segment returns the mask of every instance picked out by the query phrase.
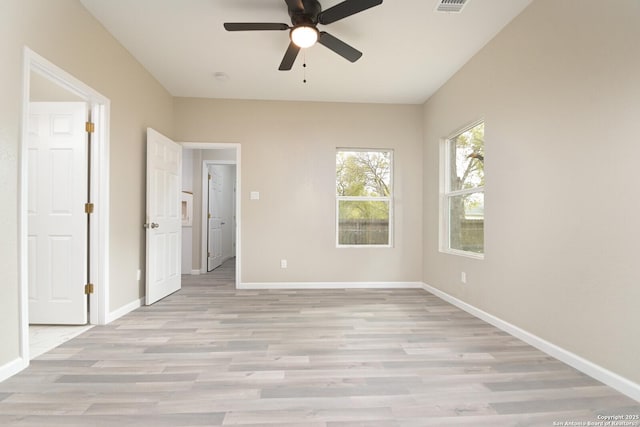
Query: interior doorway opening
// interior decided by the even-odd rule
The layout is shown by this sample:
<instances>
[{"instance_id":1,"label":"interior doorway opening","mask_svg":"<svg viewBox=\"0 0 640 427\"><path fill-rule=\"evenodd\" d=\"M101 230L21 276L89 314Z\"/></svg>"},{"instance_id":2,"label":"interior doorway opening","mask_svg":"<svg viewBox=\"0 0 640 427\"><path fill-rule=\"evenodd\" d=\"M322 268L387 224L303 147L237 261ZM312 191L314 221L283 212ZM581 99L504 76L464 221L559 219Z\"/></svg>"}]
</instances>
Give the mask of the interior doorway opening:
<instances>
[{"instance_id":1,"label":"interior doorway opening","mask_svg":"<svg viewBox=\"0 0 640 427\"><path fill-rule=\"evenodd\" d=\"M29 336L30 310L39 310L29 305L38 290L35 286L37 275L56 275L57 284L53 285L54 280L49 280L48 298L54 302L63 302L62 307L53 308L53 314L64 316L64 302L70 298L66 291L72 292L81 305L74 305L73 314L81 316L81 321L37 316L34 323L83 323L106 324L108 297L108 156L109 100L82 82L28 48L24 48L23 104L21 144L20 203L19 231L20 237L19 261L20 265L20 357L22 366L26 367L30 361ZM44 203L39 204L38 191L49 194L46 209L51 223L63 218L82 234L78 240L70 234L52 232L47 226L40 231L46 242L37 242L33 235L34 227L29 221L37 209L43 210ZM32 134L39 127L38 120L47 128L45 132L54 138L42 145L52 149L43 156L51 159L45 164L35 161L38 152L34 148ZM87 144L89 131L94 145L92 151L86 146L78 148L77 141L64 145L55 137L76 132L79 126L83 136L83 144ZM46 263L35 255L41 245L58 246L61 250L48 252L53 255ZM67 290L58 288L71 268L77 262L78 267L73 274L73 282ZM38 189L38 182L46 183L46 177L55 175L57 182L48 190ZM90 208L87 204L92 204L91 220L84 214L71 219L70 206L75 211L87 212ZM73 246L81 248L65 259L59 258ZM78 187L73 192L63 187L65 182ZM63 110L74 105L79 108L76 114ZM88 284L93 285L94 293L87 296ZM44 114L34 114L39 107L44 107ZM36 179L37 173L43 173L42 179ZM86 122L92 123L91 130Z\"/></svg>"},{"instance_id":2,"label":"interior doorway opening","mask_svg":"<svg viewBox=\"0 0 640 427\"><path fill-rule=\"evenodd\" d=\"M235 282L237 287L240 282L241 249L240 198L235 196L241 194L241 167L240 144L232 143L183 143L183 229L182 274L205 274L231 258L235 258Z\"/></svg>"}]
</instances>

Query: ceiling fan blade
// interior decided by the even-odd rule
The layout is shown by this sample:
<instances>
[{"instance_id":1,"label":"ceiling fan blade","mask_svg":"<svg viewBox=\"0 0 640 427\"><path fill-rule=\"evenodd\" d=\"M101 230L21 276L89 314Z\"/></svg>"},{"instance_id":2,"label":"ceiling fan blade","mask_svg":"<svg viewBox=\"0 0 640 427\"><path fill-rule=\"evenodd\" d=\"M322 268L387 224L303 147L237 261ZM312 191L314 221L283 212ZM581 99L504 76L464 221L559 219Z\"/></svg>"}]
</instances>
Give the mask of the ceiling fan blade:
<instances>
[{"instance_id":1,"label":"ceiling fan blade","mask_svg":"<svg viewBox=\"0 0 640 427\"><path fill-rule=\"evenodd\" d=\"M342 41L337 38L326 32L320 32L318 42L351 62L355 62L362 56L362 52L361 52Z\"/></svg>"},{"instance_id":2,"label":"ceiling fan blade","mask_svg":"<svg viewBox=\"0 0 640 427\"><path fill-rule=\"evenodd\" d=\"M224 23L224 28L228 31L250 31L273 30L287 30L290 28L287 24L281 23Z\"/></svg>"},{"instance_id":3,"label":"ceiling fan blade","mask_svg":"<svg viewBox=\"0 0 640 427\"><path fill-rule=\"evenodd\" d=\"M291 70L294 63L299 52L300 48L291 41L280 65L279 70L284 71Z\"/></svg>"},{"instance_id":4,"label":"ceiling fan blade","mask_svg":"<svg viewBox=\"0 0 640 427\"><path fill-rule=\"evenodd\" d=\"M289 10L295 11L298 12L303 12L304 10L304 5L302 0L285 0L286 3Z\"/></svg>"},{"instance_id":5,"label":"ceiling fan blade","mask_svg":"<svg viewBox=\"0 0 640 427\"><path fill-rule=\"evenodd\" d=\"M320 13L317 18L319 23L326 25L363 11L383 3L383 0L346 0Z\"/></svg>"}]
</instances>

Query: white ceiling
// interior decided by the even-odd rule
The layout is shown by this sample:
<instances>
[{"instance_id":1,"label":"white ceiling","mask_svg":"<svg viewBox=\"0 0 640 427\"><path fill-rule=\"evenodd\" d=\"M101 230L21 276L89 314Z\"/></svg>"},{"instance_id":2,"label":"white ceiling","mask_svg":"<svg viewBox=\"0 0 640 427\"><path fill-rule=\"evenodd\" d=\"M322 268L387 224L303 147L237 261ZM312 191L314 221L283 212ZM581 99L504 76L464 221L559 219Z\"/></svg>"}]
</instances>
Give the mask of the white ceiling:
<instances>
[{"instance_id":1,"label":"white ceiling","mask_svg":"<svg viewBox=\"0 0 640 427\"><path fill-rule=\"evenodd\" d=\"M461 13L443 13L434 11L438 0L385 0L381 5L320 28L341 39L365 54L358 62L352 64L321 45L301 51L291 71L279 71L278 67L289 42L288 31L228 32L223 29L223 22L278 22L290 24L285 0L80 0L84 5L107 29L173 96L215 98L418 104L424 102L494 36L529 4L531 0L470 0ZM341 0L321 0L324 9L339 4ZM222 82L213 75L222 72L229 78ZM304 51L308 67L302 68ZM302 83L306 72L307 83Z\"/></svg>"}]
</instances>

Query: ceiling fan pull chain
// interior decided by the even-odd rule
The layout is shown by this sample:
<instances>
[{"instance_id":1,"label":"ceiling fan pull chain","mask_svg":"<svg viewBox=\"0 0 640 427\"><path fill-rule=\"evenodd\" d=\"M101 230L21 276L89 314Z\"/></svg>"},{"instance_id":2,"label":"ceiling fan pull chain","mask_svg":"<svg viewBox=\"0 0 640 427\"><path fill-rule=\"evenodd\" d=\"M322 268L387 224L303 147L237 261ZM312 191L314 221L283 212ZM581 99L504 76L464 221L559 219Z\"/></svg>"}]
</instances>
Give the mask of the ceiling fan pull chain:
<instances>
[{"instance_id":1,"label":"ceiling fan pull chain","mask_svg":"<svg viewBox=\"0 0 640 427\"><path fill-rule=\"evenodd\" d=\"M306 73L306 66L307 68L306 59L306 52L303 51L303 83L307 84Z\"/></svg>"}]
</instances>

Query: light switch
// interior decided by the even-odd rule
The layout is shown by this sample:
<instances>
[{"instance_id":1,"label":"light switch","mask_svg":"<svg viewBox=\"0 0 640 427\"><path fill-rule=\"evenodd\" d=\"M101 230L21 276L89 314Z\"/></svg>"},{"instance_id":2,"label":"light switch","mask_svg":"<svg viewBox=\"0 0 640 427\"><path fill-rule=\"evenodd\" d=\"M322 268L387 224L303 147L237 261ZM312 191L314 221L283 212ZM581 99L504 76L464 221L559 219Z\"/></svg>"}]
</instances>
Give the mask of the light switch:
<instances>
[{"instance_id":1,"label":"light switch","mask_svg":"<svg viewBox=\"0 0 640 427\"><path fill-rule=\"evenodd\" d=\"M259 200L260 198L260 193L257 191L253 191L251 192L250 193L250 200Z\"/></svg>"}]
</instances>

